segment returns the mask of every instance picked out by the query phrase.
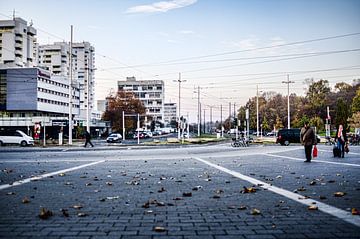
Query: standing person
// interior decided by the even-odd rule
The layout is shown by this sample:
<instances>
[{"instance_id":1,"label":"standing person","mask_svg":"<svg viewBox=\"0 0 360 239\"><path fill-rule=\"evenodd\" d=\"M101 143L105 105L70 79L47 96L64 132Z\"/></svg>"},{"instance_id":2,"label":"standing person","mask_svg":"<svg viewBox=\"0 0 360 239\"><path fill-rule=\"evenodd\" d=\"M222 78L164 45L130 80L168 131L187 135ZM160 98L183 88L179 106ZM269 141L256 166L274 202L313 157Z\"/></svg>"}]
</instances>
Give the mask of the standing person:
<instances>
[{"instance_id":1,"label":"standing person","mask_svg":"<svg viewBox=\"0 0 360 239\"><path fill-rule=\"evenodd\" d=\"M303 162L311 162L312 155L312 151L313 145L316 145L316 139L314 130L309 126L309 122L307 121L304 122L304 126L301 130L300 137L301 144L304 145L306 160Z\"/></svg>"},{"instance_id":2,"label":"standing person","mask_svg":"<svg viewBox=\"0 0 360 239\"><path fill-rule=\"evenodd\" d=\"M91 136L89 132L87 130L85 133L85 137L86 139L84 147L86 148L88 143L92 146L90 147L94 147L94 146L91 141Z\"/></svg>"},{"instance_id":3,"label":"standing person","mask_svg":"<svg viewBox=\"0 0 360 239\"><path fill-rule=\"evenodd\" d=\"M345 144L347 140L346 131L341 124L340 124L337 131L336 136L337 146L341 151L341 157L344 158L345 146Z\"/></svg>"}]
</instances>

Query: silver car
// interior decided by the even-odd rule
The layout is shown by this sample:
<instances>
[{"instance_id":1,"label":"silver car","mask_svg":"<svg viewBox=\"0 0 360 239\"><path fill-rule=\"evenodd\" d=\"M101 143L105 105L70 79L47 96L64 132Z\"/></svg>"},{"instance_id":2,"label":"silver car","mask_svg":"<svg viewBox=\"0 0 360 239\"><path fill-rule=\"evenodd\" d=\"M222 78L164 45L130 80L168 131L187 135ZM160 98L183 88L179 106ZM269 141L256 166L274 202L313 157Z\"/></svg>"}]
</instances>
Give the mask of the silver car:
<instances>
[{"instance_id":1,"label":"silver car","mask_svg":"<svg viewBox=\"0 0 360 239\"><path fill-rule=\"evenodd\" d=\"M107 137L106 142L109 143L120 143L122 140L122 135L119 133L112 133Z\"/></svg>"}]
</instances>

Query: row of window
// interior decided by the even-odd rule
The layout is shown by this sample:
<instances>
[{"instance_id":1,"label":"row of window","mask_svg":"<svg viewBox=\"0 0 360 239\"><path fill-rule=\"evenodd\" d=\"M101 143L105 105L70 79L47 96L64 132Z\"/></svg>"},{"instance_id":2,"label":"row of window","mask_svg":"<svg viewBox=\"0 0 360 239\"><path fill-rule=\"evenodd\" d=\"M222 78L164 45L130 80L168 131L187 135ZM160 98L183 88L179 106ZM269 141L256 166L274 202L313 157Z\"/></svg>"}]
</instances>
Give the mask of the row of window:
<instances>
[{"instance_id":1,"label":"row of window","mask_svg":"<svg viewBox=\"0 0 360 239\"><path fill-rule=\"evenodd\" d=\"M70 87L66 84L63 84L58 82L43 78L39 77L38 76L38 81L44 82L50 84L57 86L59 86L67 89Z\"/></svg>"},{"instance_id":2,"label":"row of window","mask_svg":"<svg viewBox=\"0 0 360 239\"><path fill-rule=\"evenodd\" d=\"M66 106L68 107L69 105L69 103L63 102L52 100L40 98L36 99L38 100L38 102L46 103L55 105ZM72 107L75 108L80 108L80 106L75 104L73 104Z\"/></svg>"},{"instance_id":3,"label":"row of window","mask_svg":"<svg viewBox=\"0 0 360 239\"><path fill-rule=\"evenodd\" d=\"M65 97L67 97L68 99L69 95L70 94L67 94L60 92L47 89L39 87L38 86L38 91L41 92L47 93L60 96Z\"/></svg>"}]
</instances>

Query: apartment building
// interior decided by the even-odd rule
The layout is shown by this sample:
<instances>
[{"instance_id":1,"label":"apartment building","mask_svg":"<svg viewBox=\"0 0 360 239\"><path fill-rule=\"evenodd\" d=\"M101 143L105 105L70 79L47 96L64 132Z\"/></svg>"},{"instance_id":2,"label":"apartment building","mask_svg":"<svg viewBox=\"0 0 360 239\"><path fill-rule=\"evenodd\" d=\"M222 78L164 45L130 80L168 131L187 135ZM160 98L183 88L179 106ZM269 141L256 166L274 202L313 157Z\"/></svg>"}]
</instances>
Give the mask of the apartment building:
<instances>
[{"instance_id":1,"label":"apartment building","mask_svg":"<svg viewBox=\"0 0 360 239\"><path fill-rule=\"evenodd\" d=\"M164 122L164 82L161 80L142 80L138 81L135 77L127 77L125 81L118 81L118 90L122 90L129 91L133 92L136 96L144 105L146 109L146 115L152 117L152 120Z\"/></svg>"},{"instance_id":2,"label":"apartment building","mask_svg":"<svg viewBox=\"0 0 360 239\"><path fill-rule=\"evenodd\" d=\"M79 98L80 106L80 112L76 119L86 124L87 114L91 116L94 109L94 83L95 75L94 77L95 67L94 69L95 62L94 47L88 42L72 43L72 67L73 65L72 78L74 84L79 84L80 88L80 94ZM70 62L70 47L69 43L63 42L57 42L53 44L43 45L39 46L39 60L38 65L50 71L53 76L57 76L70 77L69 60Z\"/></svg>"},{"instance_id":3,"label":"apartment building","mask_svg":"<svg viewBox=\"0 0 360 239\"><path fill-rule=\"evenodd\" d=\"M169 124L173 121L177 121L177 104L175 103L164 103L164 121L165 125L171 125Z\"/></svg>"},{"instance_id":4,"label":"apartment building","mask_svg":"<svg viewBox=\"0 0 360 239\"><path fill-rule=\"evenodd\" d=\"M35 37L37 32L35 28L32 27L32 22L28 25L26 21L21 18L16 17L11 20L0 20L0 68L9 67L31 67L36 65L36 48L37 46Z\"/></svg>"}]
</instances>

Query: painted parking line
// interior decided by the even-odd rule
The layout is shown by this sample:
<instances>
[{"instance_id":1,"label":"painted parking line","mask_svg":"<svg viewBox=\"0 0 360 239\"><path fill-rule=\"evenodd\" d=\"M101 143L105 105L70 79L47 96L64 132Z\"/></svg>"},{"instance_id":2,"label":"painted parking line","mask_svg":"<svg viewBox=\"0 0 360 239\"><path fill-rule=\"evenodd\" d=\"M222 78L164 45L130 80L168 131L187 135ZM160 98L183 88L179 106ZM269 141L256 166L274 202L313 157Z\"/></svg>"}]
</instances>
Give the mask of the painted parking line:
<instances>
[{"instance_id":1,"label":"painted parking line","mask_svg":"<svg viewBox=\"0 0 360 239\"><path fill-rule=\"evenodd\" d=\"M106 162L106 160L100 160L102 161L98 161L82 165L66 169L61 170L54 172L49 173L37 176L36 176L22 180L17 181L12 183L13 184L8 184L0 185L0 190L2 190L16 186L17 186L28 183L32 181L35 181L43 179L48 177L57 175L63 173L65 173L87 167L102 163Z\"/></svg>"},{"instance_id":2,"label":"painted parking line","mask_svg":"<svg viewBox=\"0 0 360 239\"><path fill-rule=\"evenodd\" d=\"M308 206L314 205L315 204L318 208L318 210L336 217L340 219L350 223L356 226L360 227L360 217L352 215L351 213L335 207L326 204L312 199L309 199L301 195L272 185L254 178L250 177L229 169L223 167L207 161L198 157L193 157L193 159L208 165L221 171L243 180L250 182L251 184L258 185L260 187L275 193L286 197L292 200Z\"/></svg>"},{"instance_id":3,"label":"painted parking line","mask_svg":"<svg viewBox=\"0 0 360 239\"><path fill-rule=\"evenodd\" d=\"M324 160L313 159L311 162L312 163L319 163L332 164L345 166L360 167L360 164L345 163L341 162L324 161ZM279 158L284 158L294 160L300 161L304 161L306 159L302 158L298 158L286 156L276 155L268 153L264 153L263 155Z\"/></svg>"}]
</instances>

